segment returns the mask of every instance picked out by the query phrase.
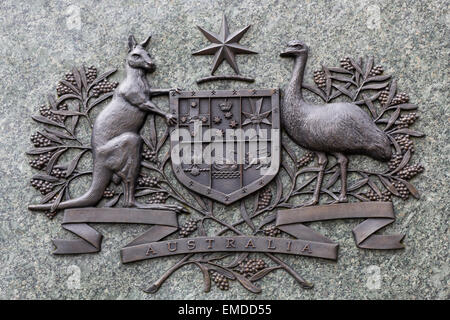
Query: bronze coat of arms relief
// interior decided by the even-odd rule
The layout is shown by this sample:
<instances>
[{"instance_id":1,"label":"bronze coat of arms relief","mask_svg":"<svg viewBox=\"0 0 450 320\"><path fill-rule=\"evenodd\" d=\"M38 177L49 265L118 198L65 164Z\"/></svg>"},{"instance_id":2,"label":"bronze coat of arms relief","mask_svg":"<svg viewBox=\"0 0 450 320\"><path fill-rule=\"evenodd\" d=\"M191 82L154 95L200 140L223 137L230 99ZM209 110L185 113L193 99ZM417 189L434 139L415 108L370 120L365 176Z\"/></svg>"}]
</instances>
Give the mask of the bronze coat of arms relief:
<instances>
[{"instance_id":1,"label":"bronze coat of arms relief","mask_svg":"<svg viewBox=\"0 0 450 320\"><path fill-rule=\"evenodd\" d=\"M193 55L214 55L211 75L197 80L203 89L154 88L150 77L156 66L147 50L152 36L139 43L133 35L128 38L124 78L118 83L108 80L115 70L99 73L96 67L73 68L58 84L55 95L49 95L46 103L33 118L41 127L31 138L34 148L28 151L31 166L38 171L30 182L43 196L39 204L28 205L30 210L44 213L50 218L62 213L62 227L78 236L76 240L53 240L56 247L55 254L95 253L100 251L103 236L93 227L99 223L149 224L148 230L120 249L122 263L127 263L177 254L181 258L144 290L154 294L176 270L190 264L197 266L204 276L205 291L210 291L213 282L220 290L227 290L232 282L237 282L252 293L262 292L257 282L273 271L282 270L291 276L305 289L314 286L282 259L284 254L338 260L338 244L315 230L312 222L337 219L366 219L352 230L356 245L362 249L402 249L403 235L377 233L396 220L392 197L407 200L410 196L419 198L419 193L410 180L425 169L421 164L413 164L414 139L424 135L412 128L418 116L407 94L398 90L396 81L372 58L343 58L336 67L323 66L315 71L313 80L304 79L308 56L313 53L303 41L290 41L284 50L273 55L293 60L292 75L278 88L238 89L235 81L254 82L253 77L241 76L234 55L257 53L241 43L250 25L232 32L224 15L218 35L199 26L200 31L211 43ZM351 164L354 154L383 164L383 169L376 171L359 169ZM91 184L83 195L71 199L70 190L73 183L84 176L91 177ZM220 218L214 214L218 207L239 207L240 219ZM81 120L86 120L91 130L91 144L79 139L77 128ZM233 81L229 90L207 88L207 83L218 80ZM152 101L153 96L168 95L169 108L166 112ZM230 65L235 74L215 74L223 60ZM88 153L92 154L92 168L86 171L79 163ZM219 226L219 231L212 232L205 227L211 222ZM306 90L317 97L311 103L304 96ZM155 117L163 117L165 124L155 121ZM69 162L64 155L75 154ZM94 118L93 109L101 109Z\"/></svg>"}]
</instances>

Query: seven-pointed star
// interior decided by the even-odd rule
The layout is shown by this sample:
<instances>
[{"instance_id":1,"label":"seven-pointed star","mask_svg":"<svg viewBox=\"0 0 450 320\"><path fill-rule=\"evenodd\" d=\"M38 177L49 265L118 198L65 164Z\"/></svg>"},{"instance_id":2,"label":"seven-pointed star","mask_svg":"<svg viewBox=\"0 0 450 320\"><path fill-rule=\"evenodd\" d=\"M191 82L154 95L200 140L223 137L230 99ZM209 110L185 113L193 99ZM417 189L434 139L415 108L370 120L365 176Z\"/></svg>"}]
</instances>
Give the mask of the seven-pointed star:
<instances>
[{"instance_id":1,"label":"seven-pointed star","mask_svg":"<svg viewBox=\"0 0 450 320\"><path fill-rule=\"evenodd\" d=\"M272 125L269 119L266 118L271 114L271 110L261 113L262 106L263 102L263 98L261 98L256 101L256 105L255 107L255 102L253 99L249 99L250 101L251 113L249 113L242 111L242 112L246 118L242 124L242 126L252 124L256 125L257 131L258 133L260 130L260 125L263 123L268 125Z\"/></svg>"},{"instance_id":2,"label":"seven-pointed star","mask_svg":"<svg viewBox=\"0 0 450 320\"><path fill-rule=\"evenodd\" d=\"M243 36L250 27L250 25L230 35L228 24L226 17L223 15L221 30L219 35L206 30L199 26L197 26L207 39L213 43L209 46L205 48L193 53L193 55L215 55L211 73L213 75L224 59L226 60L237 74L240 74L235 59L235 54L256 54L257 52L248 49L238 43Z\"/></svg>"}]
</instances>

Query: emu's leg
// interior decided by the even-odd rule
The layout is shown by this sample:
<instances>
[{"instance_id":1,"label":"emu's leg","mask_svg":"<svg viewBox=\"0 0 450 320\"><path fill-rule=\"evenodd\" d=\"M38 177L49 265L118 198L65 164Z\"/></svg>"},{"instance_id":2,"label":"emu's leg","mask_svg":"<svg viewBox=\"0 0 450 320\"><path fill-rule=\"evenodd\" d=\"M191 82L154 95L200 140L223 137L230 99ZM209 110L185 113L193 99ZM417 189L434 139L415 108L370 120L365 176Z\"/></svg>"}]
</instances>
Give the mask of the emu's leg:
<instances>
[{"instance_id":1,"label":"emu's leg","mask_svg":"<svg viewBox=\"0 0 450 320\"><path fill-rule=\"evenodd\" d=\"M319 202L320 192L323 180L324 174L325 169L328 161L326 154L322 152L316 152L318 159L319 170L318 174L315 188L313 196L313 198L302 206L308 206L317 204Z\"/></svg>"},{"instance_id":2,"label":"emu's leg","mask_svg":"<svg viewBox=\"0 0 450 320\"><path fill-rule=\"evenodd\" d=\"M348 160L346 156L344 154L340 153L335 153L333 154L337 159L338 164L339 163L340 167L341 185L341 189L339 197L339 202L347 202L348 200L346 193L347 193L347 176Z\"/></svg>"}]
</instances>

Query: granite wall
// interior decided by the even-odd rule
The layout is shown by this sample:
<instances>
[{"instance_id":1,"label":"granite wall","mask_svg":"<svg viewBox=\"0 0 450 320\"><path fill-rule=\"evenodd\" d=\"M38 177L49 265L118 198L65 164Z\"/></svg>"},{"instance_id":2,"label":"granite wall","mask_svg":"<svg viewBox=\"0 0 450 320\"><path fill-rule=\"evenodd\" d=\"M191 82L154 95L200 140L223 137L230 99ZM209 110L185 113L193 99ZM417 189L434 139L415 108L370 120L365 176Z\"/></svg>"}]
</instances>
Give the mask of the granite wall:
<instances>
[{"instance_id":1,"label":"granite wall","mask_svg":"<svg viewBox=\"0 0 450 320\"><path fill-rule=\"evenodd\" d=\"M0 4L0 88L0 181L0 299L233 299L449 299L448 225L449 203L448 91L449 25L448 1L392 1L384 0L336 1L242 0L98 1L2 0ZM316 228L340 244L340 261L334 262L290 256L284 259L316 287L305 291L282 271L272 273L259 282L264 291L259 295L250 293L234 282L228 292L213 288L209 294L203 293L202 273L194 266L188 266L175 273L154 296L141 291L180 258L171 257L122 266L118 249L146 228L140 226L98 225L97 229L105 235L102 252L94 255L53 256L51 238L71 238L60 226L62 215L50 220L45 215L28 212L26 204L38 201L39 193L28 184L34 171L28 164L29 157L24 153L32 146L28 138L39 127L30 118L46 100L47 94L54 92L57 82L73 65L96 65L102 72L116 67L120 70L112 78L118 81L123 77L127 37L132 32L140 40L151 32L154 36L149 50L159 67L150 80L156 87L205 88L251 88L284 87L290 77L291 62L278 57L288 40L301 39L309 45L310 51L306 77L311 81L312 71L322 64L337 66L341 57L375 56L377 62L398 79L398 87L409 94L411 101L419 106L420 119L413 125L427 136L415 141L415 162L423 164L427 170L413 181L422 194L421 200L393 201L398 219L383 232L406 234L403 251L371 251L358 249L354 244L350 230L360 221L337 221L315 224ZM209 30L218 31L222 13L227 15L231 31L253 24L240 43L258 51L258 55L238 56L237 61L242 74L256 77L255 84L217 83L197 85L195 80L209 74L212 61L210 56L194 57L190 54L208 44L196 27L200 25ZM227 214L238 219L238 209L234 205ZM217 73L232 70L224 62ZM157 103L167 109L167 99L161 98Z\"/></svg>"}]
</instances>

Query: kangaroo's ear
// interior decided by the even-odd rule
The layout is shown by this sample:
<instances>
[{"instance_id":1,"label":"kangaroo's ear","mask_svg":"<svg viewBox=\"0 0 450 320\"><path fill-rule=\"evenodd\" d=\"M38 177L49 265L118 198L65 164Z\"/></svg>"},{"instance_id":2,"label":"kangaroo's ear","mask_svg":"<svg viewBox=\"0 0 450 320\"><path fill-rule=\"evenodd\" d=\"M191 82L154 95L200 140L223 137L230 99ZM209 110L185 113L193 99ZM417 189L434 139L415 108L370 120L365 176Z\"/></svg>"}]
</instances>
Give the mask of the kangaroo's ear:
<instances>
[{"instance_id":1,"label":"kangaroo's ear","mask_svg":"<svg viewBox=\"0 0 450 320\"><path fill-rule=\"evenodd\" d=\"M150 34L145 41L143 41L140 45L144 48L148 45L151 39L152 35Z\"/></svg>"},{"instance_id":2,"label":"kangaroo's ear","mask_svg":"<svg viewBox=\"0 0 450 320\"><path fill-rule=\"evenodd\" d=\"M133 35L130 35L128 39L128 47L129 51L133 50L136 46L137 43L136 40Z\"/></svg>"}]
</instances>

